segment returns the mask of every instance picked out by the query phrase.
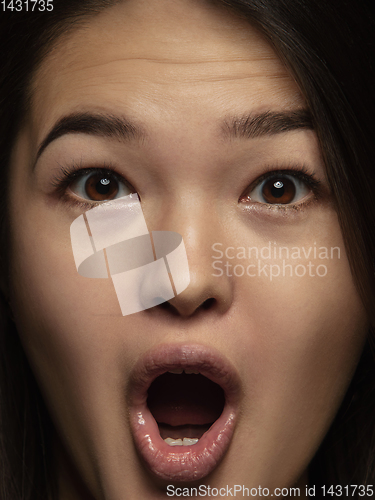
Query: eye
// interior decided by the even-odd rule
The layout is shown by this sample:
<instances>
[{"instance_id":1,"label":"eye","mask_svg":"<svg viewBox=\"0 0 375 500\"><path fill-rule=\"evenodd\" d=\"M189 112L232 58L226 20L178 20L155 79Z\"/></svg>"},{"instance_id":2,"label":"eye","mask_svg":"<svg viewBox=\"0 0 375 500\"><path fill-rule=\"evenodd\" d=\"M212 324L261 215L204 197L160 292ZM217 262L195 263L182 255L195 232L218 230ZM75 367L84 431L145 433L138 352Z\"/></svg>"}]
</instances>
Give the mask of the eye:
<instances>
[{"instance_id":1,"label":"eye","mask_svg":"<svg viewBox=\"0 0 375 500\"><path fill-rule=\"evenodd\" d=\"M315 181L304 174L298 172L297 175L282 173L271 173L262 179L243 196L241 197L241 201L252 201L260 203L286 205L298 202L305 198L312 190L312 186ZM300 177L307 177L306 181Z\"/></svg>"},{"instance_id":2,"label":"eye","mask_svg":"<svg viewBox=\"0 0 375 500\"><path fill-rule=\"evenodd\" d=\"M75 175L75 179L70 183L69 188L76 196L84 199L98 202L110 200L131 194L131 193L135 191L128 186L113 173L109 171L103 171L95 169L89 172L79 174L79 171Z\"/></svg>"}]
</instances>

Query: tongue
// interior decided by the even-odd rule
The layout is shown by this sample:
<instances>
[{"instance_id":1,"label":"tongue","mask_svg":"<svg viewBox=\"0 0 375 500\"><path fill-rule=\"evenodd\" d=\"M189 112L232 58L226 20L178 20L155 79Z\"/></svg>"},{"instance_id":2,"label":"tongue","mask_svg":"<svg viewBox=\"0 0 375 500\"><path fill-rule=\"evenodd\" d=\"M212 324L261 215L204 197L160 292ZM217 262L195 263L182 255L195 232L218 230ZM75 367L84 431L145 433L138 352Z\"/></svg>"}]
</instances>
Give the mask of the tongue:
<instances>
[{"instance_id":1,"label":"tongue","mask_svg":"<svg viewBox=\"0 0 375 500\"><path fill-rule=\"evenodd\" d=\"M225 402L223 390L217 385L202 375L188 374L183 373L179 375L169 373L165 373L154 381L149 390L148 406L155 419L159 423L163 423L172 426L197 425L204 425L211 424L220 416Z\"/></svg>"}]
</instances>

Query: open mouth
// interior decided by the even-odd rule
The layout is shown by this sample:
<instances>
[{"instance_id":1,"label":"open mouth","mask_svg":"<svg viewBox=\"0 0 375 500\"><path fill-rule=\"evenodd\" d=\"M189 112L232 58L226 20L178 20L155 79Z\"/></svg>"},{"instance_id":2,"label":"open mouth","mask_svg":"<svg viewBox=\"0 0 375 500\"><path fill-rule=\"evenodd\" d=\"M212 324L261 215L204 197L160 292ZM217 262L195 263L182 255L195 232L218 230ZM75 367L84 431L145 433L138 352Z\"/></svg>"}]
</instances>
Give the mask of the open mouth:
<instances>
[{"instance_id":1,"label":"open mouth","mask_svg":"<svg viewBox=\"0 0 375 500\"><path fill-rule=\"evenodd\" d=\"M164 441L171 446L184 446L196 444L203 435L221 415L225 404L225 397L223 389L218 385L199 373L187 370L187 373L181 369L174 373L168 372L156 378L152 383L148 391L147 405L158 426L160 434Z\"/></svg>"},{"instance_id":2,"label":"open mouth","mask_svg":"<svg viewBox=\"0 0 375 500\"><path fill-rule=\"evenodd\" d=\"M150 470L159 477L168 480L190 481L200 479L214 470L221 460L229 447L233 434L236 417L240 387L238 375L230 363L215 350L199 345L163 345L150 351L139 360L132 372L129 390L130 424L136 448Z\"/></svg>"}]
</instances>

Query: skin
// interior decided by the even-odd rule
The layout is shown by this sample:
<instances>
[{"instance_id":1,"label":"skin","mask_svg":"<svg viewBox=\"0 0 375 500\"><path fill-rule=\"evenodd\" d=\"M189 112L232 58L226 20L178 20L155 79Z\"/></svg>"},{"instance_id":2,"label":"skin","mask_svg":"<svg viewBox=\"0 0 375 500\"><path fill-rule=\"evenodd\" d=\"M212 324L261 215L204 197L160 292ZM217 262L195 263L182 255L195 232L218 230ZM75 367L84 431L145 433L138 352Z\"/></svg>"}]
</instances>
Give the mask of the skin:
<instances>
[{"instance_id":1,"label":"skin","mask_svg":"<svg viewBox=\"0 0 375 500\"><path fill-rule=\"evenodd\" d=\"M91 498L97 500L165 498L166 485L147 472L136 454L129 427L124 394L129 374L137 359L151 347L166 343L196 343L216 347L234 365L243 383L239 418L229 451L214 472L199 482L214 487L237 484L249 487L288 487L308 484L308 465L335 415L355 369L367 331L368 322L351 277L338 220L328 186L315 132L305 129L255 139L229 138L223 131L223 122L231 117L267 111L284 111L304 108L304 101L297 85L265 40L247 23L216 7L192 0L131 0L109 9L60 40L38 70L32 82L32 105L16 143L12 155L10 194L11 241L10 294L12 310L23 343L57 429L56 450L61 489L59 500ZM111 164L138 192L149 229L176 231L184 237L191 273L190 287L165 305L122 318L111 280L85 279L76 272L70 241L70 223L86 209L72 202L80 198L70 189L64 197L52 184L62 165L69 167L73 161L87 168ZM327 265L327 276L282 277L214 276L212 244L219 242L225 247L265 247L270 243L290 247L341 247L340 257L314 263ZM67 134L49 144L32 170L31 165L39 146L58 118L76 111L122 114L143 127L144 138L125 141L82 134ZM316 197L310 192L295 205L281 208L241 198L263 173L291 164L305 168L321 182L321 191ZM229 264L249 265L253 260L228 259ZM297 264L307 265L311 258L301 257ZM206 299L212 299L208 308L200 307ZM281 264L277 258L264 263Z\"/></svg>"}]
</instances>

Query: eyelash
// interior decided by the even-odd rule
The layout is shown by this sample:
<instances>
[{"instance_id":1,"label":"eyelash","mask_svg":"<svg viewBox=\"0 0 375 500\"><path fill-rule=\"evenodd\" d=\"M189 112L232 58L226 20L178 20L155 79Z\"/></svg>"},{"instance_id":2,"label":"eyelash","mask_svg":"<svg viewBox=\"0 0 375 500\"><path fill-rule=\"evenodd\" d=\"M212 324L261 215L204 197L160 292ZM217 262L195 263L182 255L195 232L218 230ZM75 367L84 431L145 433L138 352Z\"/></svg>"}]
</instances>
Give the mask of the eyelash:
<instances>
[{"instance_id":1,"label":"eyelash","mask_svg":"<svg viewBox=\"0 0 375 500\"><path fill-rule=\"evenodd\" d=\"M60 166L61 169L58 175L53 178L51 183L56 192L62 199L79 208L87 210L93 208L103 202L86 201L75 199L67 193L67 189L71 185L73 181L93 172L104 176L109 174L119 182L121 182L133 189L131 185L120 175L116 171L115 167L111 164L104 163L101 167L92 167L86 168L79 164L73 163L70 167Z\"/></svg>"},{"instance_id":2,"label":"eyelash","mask_svg":"<svg viewBox=\"0 0 375 500\"><path fill-rule=\"evenodd\" d=\"M270 165L266 166L266 172L259 177L244 190L239 199L239 203L246 203L250 199L242 201L241 199L246 197L244 193L248 193L252 191L265 180L270 178L284 175L288 175L297 179L305 183L310 188L314 195L314 200L318 199L319 195L321 194L322 184L309 169L306 165L301 165L290 164L283 168L275 168L275 165ZM301 207L310 200L309 199L306 203L300 202L288 204L273 204L261 203L267 207L270 207L282 210L293 209L297 207Z\"/></svg>"},{"instance_id":3,"label":"eyelash","mask_svg":"<svg viewBox=\"0 0 375 500\"><path fill-rule=\"evenodd\" d=\"M104 176L110 173L112 177L128 186L130 188L135 189L122 176L117 173L115 167L109 163L105 163L100 167L92 167L86 168L79 164L74 163L68 167L60 165L61 170L52 180L52 185L59 196L65 201L84 210L90 209L98 205L103 202L92 202L75 199L67 193L67 190L74 180L93 172ZM314 199L317 199L321 191L322 182L316 178L314 174L304 165L303 166L291 164L283 168L279 168L275 169L275 165L269 165L265 167L266 171L251 184L247 186L243 193L250 192L253 190L265 180L275 176L288 175L296 178L305 183L311 190L314 194ZM305 203L298 202L294 204L273 204L261 203L267 207L270 207L285 210L303 206ZM242 201L243 198L246 198L245 194L240 195L239 202L244 204L252 200L249 199Z\"/></svg>"}]
</instances>

